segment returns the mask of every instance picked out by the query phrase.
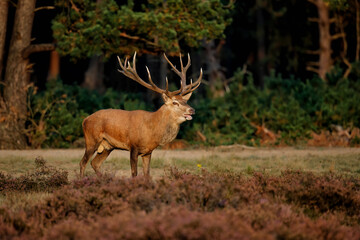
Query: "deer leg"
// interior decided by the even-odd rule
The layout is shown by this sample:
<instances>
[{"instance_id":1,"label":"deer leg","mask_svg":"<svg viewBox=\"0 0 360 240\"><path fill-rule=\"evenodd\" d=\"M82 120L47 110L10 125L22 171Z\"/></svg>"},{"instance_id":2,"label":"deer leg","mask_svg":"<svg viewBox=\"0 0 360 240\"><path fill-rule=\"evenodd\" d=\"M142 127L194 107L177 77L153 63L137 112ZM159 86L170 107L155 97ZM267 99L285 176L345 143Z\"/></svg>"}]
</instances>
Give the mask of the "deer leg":
<instances>
[{"instance_id":1,"label":"deer leg","mask_svg":"<svg viewBox=\"0 0 360 240\"><path fill-rule=\"evenodd\" d=\"M83 178L84 176L84 171L87 164L89 160L94 153L95 152L95 148L86 148L84 155L81 161L80 162L80 177Z\"/></svg>"},{"instance_id":2,"label":"deer leg","mask_svg":"<svg viewBox=\"0 0 360 240\"><path fill-rule=\"evenodd\" d=\"M97 176L101 176L101 172L99 171L100 167L102 164L105 159L106 161L106 159L112 151L113 150L110 150L104 149L103 152L97 154L93 160L92 160L91 164L94 170L97 175Z\"/></svg>"},{"instance_id":3,"label":"deer leg","mask_svg":"<svg viewBox=\"0 0 360 240\"><path fill-rule=\"evenodd\" d=\"M139 156L138 150L134 149L132 149L130 153L130 157L131 171L132 177L136 177L137 175L137 170L138 154Z\"/></svg>"},{"instance_id":4,"label":"deer leg","mask_svg":"<svg viewBox=\"0 0 360 240\"><path fill-rule=\"evenodd\" d=\"M150 165L151 157L151 153L143 156L142 155L143 169L143 173L145 177L149 177L150 175Z\"/></svg>"}]
</instances>

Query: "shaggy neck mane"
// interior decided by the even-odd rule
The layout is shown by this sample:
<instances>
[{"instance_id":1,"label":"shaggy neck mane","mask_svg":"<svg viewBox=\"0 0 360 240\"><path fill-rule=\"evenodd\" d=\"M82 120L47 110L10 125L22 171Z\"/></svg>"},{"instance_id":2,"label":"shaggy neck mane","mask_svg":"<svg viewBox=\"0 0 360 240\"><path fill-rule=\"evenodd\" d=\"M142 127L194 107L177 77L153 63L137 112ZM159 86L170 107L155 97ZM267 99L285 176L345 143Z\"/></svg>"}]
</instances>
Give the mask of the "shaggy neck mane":
<instances>
[{"instance_id":1,"label":"shaggy neck mane","mask_svg":"<svg viewBox=\"0 0 360 240\"><path fill-rule=\"evenodd\" d=\"M151 121L156 124L153 126L158 130L155 132L159 133L159 141L160 145L163 145L170 142L175 138L179 131L180 125L181 124L177 122L177 120L172 114L171 110L165 105L162 106L162 107L152 114L152 119Z\"/></svg>"}]
</instances>

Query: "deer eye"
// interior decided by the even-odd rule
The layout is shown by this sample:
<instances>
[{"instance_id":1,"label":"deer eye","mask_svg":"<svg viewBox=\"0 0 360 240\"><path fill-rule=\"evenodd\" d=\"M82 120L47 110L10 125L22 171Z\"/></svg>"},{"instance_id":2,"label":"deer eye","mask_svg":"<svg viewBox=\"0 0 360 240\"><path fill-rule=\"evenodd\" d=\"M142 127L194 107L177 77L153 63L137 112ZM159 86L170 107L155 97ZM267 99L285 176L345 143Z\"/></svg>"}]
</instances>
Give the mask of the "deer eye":
<instances>
[{"instance_id":1,"label":"deer eye","mask_svg":"<svg viewBox=\"0 0 360 240\"><path fill-rule=\"evenodd\" d=\"M177 102L173 102L173 105L178 106L179 106L179 103Z\"/></svg>"}]
</instances>

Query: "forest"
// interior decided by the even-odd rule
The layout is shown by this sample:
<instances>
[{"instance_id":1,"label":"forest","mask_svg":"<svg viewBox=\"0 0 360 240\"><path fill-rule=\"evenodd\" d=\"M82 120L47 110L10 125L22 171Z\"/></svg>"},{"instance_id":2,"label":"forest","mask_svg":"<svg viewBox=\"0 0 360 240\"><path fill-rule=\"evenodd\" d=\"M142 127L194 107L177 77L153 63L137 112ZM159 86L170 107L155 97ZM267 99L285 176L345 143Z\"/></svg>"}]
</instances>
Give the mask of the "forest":
<instances>
[{"instance_id":1,"label":"forest","mask_svg":"<svg viewBox=\"0 0 360 240\"><path fill-rule=\"evenodd\" d=\"M170 89L179 88L180 81L163 57L164 52L175 65L179 65L179 56L191 55L191 64L187 78L197 79L201 67L204 72L202 84L194 93L188 104L197 110L193 120L182 125L178 138L186 146L211 146L237 144L256 146L308 145L315 146L358 146L360 142L360 60L360 2L356 0L223 0L141 0L137 1L107 0L1 0L0 5L0 149L51 148L84 147L81 123L85 117L100 109L111 108L131 110L140 109L154 111L162 105L160 95L150 91L118 72L119 67L117 58L131 57L137 52L137 68L140 76L147 76L145 65L150 69L154 82L164 88L167 75Z\"/></svg>"}]
</instances>

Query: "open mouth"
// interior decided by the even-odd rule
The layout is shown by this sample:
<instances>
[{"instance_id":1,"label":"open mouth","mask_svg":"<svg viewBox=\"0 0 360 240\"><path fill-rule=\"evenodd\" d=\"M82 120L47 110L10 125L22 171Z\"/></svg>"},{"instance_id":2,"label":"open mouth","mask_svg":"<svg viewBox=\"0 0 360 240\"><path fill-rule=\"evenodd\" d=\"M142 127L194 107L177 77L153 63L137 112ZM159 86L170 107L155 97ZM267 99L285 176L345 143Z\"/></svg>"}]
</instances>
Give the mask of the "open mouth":
<instances>
[{"instance_id":1,"label":"open mouth","mask_svg":"<svg viewBox=\"0 0 360 240\"><path fill-rule=\"evenodd\" d=\"M188 120L192 120L192 118L191 114L184 114L185 119Z\"/></svg>"}]
</instances>

